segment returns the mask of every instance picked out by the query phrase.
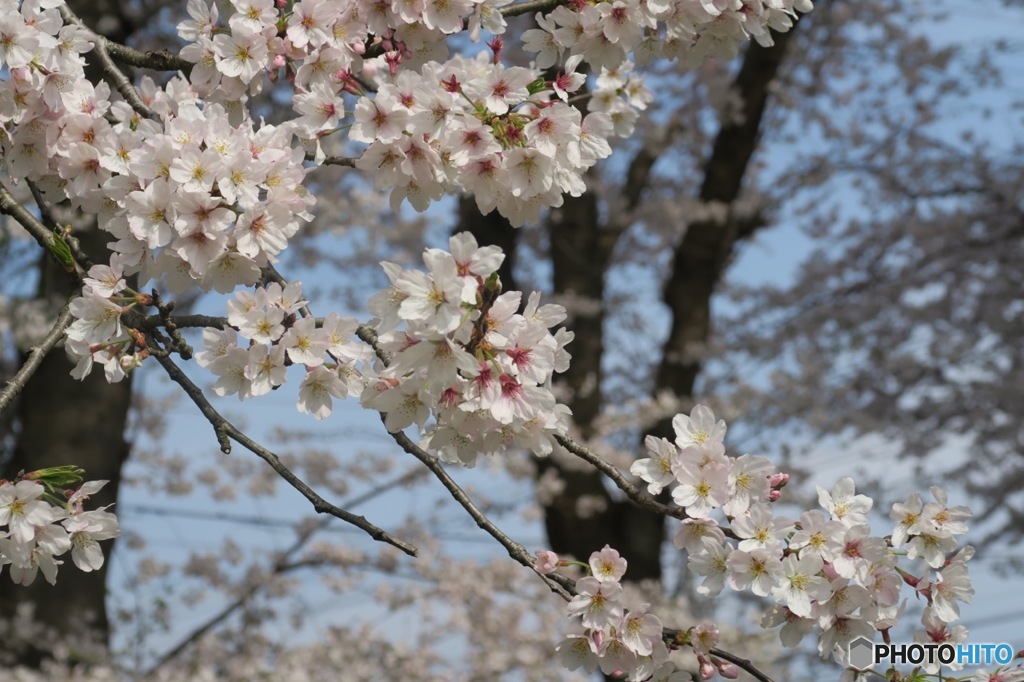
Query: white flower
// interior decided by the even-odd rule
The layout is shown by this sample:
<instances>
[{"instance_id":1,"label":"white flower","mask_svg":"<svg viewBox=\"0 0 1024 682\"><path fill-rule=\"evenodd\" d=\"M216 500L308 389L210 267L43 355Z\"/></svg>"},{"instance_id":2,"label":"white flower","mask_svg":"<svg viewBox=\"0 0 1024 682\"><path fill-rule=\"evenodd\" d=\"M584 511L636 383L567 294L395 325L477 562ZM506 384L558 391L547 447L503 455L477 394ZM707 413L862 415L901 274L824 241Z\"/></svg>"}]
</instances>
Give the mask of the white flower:
<instances>
[{"instance_id":1,"label":"white flower","mask_svg":"<svg viewBox=\"0 0 1024 682\"><path fill-rule=\"evenodd\" d=\"M873 500L865 495L855 495L855 488L853 478L845 477L837 482L830 493L820 486L815 486L818 492L819 504L831 514L833 518L841 522L848 527L867 523L867 512L873 507Z\"/></svg>"},{"instance_id":2,"label":"white flower","mask_svg":"<svg viewBox=\"0 0 1024 682\"><path fill-rule=\"evenodd\" d=\"M790 555L783 560L783 578L772 590L772 595L777 601L786 605L793 614L802 617L810 617L812 612L811 601L827 599L832 593L829 581L817 574L823 569L823 561L817 555L809 555L801 557Z\"/></svg>"},{"instance_id":3,"label":"white flower","mask_svg":"<svg viewBox=\"0 0 1024 682\"><path fill-rule=\"evenodd\" d=\"M313 368L304 377L300 385L297 407L300 412L313 415L316 419L323 419L330 415L332 410L332 398L344 398L347 394L346 386L339 378L336 373L321 365Z\"/></svg>"},{"instance_id":4,"label":"white flower","mask_svg":"<svg viewBox=\"0 0 1024 682\"><path fill-rule=\"evenodd\" d=\"M681 414L675 416L672 421L673 428L676 434L676 443L682 450L692 445L701 445L712 442L722 443L726 433L726 423L722 420L715 421L714 414L706 405L695 405L689 416Z\"/></svg>"},{"instance_id":5,"label":"white flower","mask_svg":"<svg viewBox=\"0 0 1024 682\"><path fill-rule=\"evenodd\" d=\"M610 581L603 582L593 577L588 576L578 580L576 584L577 594L567 605L567 613L570 617L581 616L583 627L602 629L619 622L623 614L623 608L618 602L622 592L621 586L618 582Z\"/></svg>"},{"instance_id":6,"label":"white flower","mask_svg":"<svg viewBox=\"0 0 1024 682\"><path fill-rule=\"evenodd\" d=\"M623 576L627 568L627 561L620 556L619 552L606 544L603 549L598 552L593 552L590 557L589 564L594 577L601 582L618 582Z\"/></svg>"}]
</instances>

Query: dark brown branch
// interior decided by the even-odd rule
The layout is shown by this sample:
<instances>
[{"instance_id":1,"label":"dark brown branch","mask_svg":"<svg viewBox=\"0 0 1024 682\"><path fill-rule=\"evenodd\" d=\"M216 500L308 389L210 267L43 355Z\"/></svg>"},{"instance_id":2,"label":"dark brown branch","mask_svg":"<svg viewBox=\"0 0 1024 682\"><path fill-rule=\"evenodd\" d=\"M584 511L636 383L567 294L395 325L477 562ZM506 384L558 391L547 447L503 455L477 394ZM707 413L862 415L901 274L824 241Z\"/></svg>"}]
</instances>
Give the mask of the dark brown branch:
<instances>
[{"instance_id":1,"label":"dark brown branch","mask_svg":"<svg viewBox=\"0 0 1024 682\"><path fill-rule=\"evenodd\" d=\"M66 24L73 24L90 31L94 35L95 39L93 51L106 78L139 115L151 120L160 121L160 117L143 102L137 91L126 76L114 62L108 50L109 41L104 37L92 31L63 3L58 8Z\"/></svg>"},{"instance_id":2,"label":"dark brown branch","mask_svg":"<svg viewBox=\"0 0 1024 682\"><path fill-rule=\"evenodd\" d=\"M4 386L0 393L0 414L6 409L17 394L23 389L30 378L37 370L45 357L59 342L62 338L65 330L69 327L73 320L69 307L70 301L78 295L80 290L75 290L71 295L60 312L56 321L47 335L39 344L32 347L25 362L17 372Z\"/></svg>"},{"instance_id":3,"label":"dark brown branch","mask_svg":"<svg viewBox=\"0 0 1024 682\"><path fill-rule=\"evenodd\" d=\"M625 493L627 497L639 506L655 513L680 519L687 518L684 510L663 504L646 495L629 481L617 468L586 447L567 436L556 435L555 440L568 451L592 465L614 482L617 487Z\"/></svg>"},{"instance_id":4,"label":"dark brown branch","mask_svg":"<svg viewBox=\"0 0 1024 682\"><path fill-rule=\"evenodd\" d=\"M506 549L511 558L532 570L534 566L535 557L522 545L516 542L503 532L481 512L461 487L451 478L438 458L428 453L414 443L403 432L391 433L394 439L405 451L418 459L426 466L473 519L479 527L489 534ZM568 601L575 592L575 583L570 579L557 574L547 575L538 574L545 580L551 590Z\"/></svg>"},{"instance_id":5,"label":"dark brown branch","mask_svg":"<svg viewBox=\"0 0 1024 682\"><path fill-rule=\"evenodd\" d=\"M85 275L85 268L90 266L89 260L79 248L75 240L68 240L49 229L11 195L4 186L0 184L0 212L11 216L43 247L52 254L65 270L75 279L80 281ZM62 259L58 254L63 250L68 250L70 261Z\"/></svg>"},{"instance_id":6,"label":"dark brown branch","mask_svg":"<svg viewBox=\"0 0 1024 682\"><path fill-rule=\"evenodd\" d=\"M314 525L300 531L295 541L286 549L278 553L268 577L252 585L215 615L187 635L176 645L159 657L146 673L144 677L151 677L161 667L175 658L193 643L212 630L240 608L260 590L270 584L271 580L292 570L306 567L313 564L303 561L295 562L287 561L290 557L303 548L315 534L330 524L332 517L326 517L321 519ZM418 467L407 471L397 477L384 482L344 502L343 506L351 508L363 503L395 487L411 482L424 473Z\"/></svg>"},{"instance_id":7,"label":"dark brown branch","mask_svg":"<svg viewBox=\"0 0 1024 682\"><path fill-rule=\"evenodd\" d=\"M758 669L752 661L740 657L718 648L714 648L709 651L710 654L734 664L751 675L760 682L774 682L771 677Z\"/></svg>"},{"instance_id":8,"label":"dark brown branch","mask_svg":"<svg viewBox=\"0 0 1024 682\"><path fill-rule=\"evenodd\" d=\"M565 4L565 0L530 0L528 1L508 6L501 9L500 12L504 17L512 17L524 14L538 11L542 12L552 10L560 5Z\"/></svg>"},{"instance_id":9,"label":"dark brown branch","mask_svg":"<svg viewBox=\"0 0 1024 682\"><path fill-rule=\"evenodd\" d=\"M101 36L96 36L103 41L110 56L117 61L132 67L160 71L181 71L187 75L193 68L194 64L165 50L143 52L127 46L119 44Z\"/></svg>"},{"instance_id":10,"label":"dark brown branch","mask_svg":"<svg viewBox=\"0 0 1024 682\"><path fill-rule=\"evenodd\" d=\"M317 513L325 513L347 522L363 530L375 540L389 544L414 558L417 554L417 548L392 536L385 531L367 521L365 517L353 514L326 501L288 468L277 455L250 438L217 412L202 392L173 361L162 348L151 348L153 354L172 380L180 386L211 424L215 432L222 451L227 455L231 450L229 439L234 440L269 464L282 478L311 502Z\"/></svg>"},{"instance_id":11,"label":"dark brown branch","mask_svg":"<svg viewBox=\"0 0 1024 682\"><path fill-rule=\"evenodd\" d=\"M355 163L356 159L348 157L332 156L328 156L322 161L321 165L333 165L347 167L355 167ZM315 155L308 151L305 156L305 161L315 161Z\"/></svg>"}]
</instances>

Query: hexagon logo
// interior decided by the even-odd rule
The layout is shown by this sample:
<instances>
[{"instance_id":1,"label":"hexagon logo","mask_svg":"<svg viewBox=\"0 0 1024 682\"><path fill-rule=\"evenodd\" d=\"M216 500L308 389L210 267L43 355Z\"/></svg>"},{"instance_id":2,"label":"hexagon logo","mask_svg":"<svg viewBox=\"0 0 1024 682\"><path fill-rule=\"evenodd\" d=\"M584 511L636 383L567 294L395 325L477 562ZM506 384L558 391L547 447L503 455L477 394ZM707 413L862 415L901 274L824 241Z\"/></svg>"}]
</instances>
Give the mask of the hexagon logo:
<instances>
[{"instance_id":1,"label":"hexagon logo","mask_svg":"<svg viewBox=\"0 0 1024 682\"><path fill-rule=\"evenodd\" d=\"M871 640L863 636L859 636L851 641L848 646L848 657L849 665L854 668L861 671L869 669L874 663L874 657L873 652L874 646Z\"/></svg>"}]
</instances>

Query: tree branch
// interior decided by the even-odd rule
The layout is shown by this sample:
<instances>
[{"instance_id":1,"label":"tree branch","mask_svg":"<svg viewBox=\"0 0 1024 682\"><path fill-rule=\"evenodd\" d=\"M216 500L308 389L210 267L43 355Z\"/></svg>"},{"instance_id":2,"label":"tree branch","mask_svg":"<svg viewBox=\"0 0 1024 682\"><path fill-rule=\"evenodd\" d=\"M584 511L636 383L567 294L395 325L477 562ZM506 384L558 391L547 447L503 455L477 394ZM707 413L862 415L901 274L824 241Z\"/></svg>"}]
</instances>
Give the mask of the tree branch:
<instances>
[{"instance_id":1,"label":"tree branch","mask_svg":"<svg viewBox=\"0 0 1024 682\"><path fill-rule=\"evenodd\" d=\"M405 451L418 459L426 466L473 519L479 527L488 533L504 547L512 559L533 570L535 557L531 555L525 547L512 539L502 531L482 513L465 492L449 475L438 458L425 451L413 442L403 432L391 433L394 439ZM575 583L570 579L556 574L544 575L538 573L551 590L568 601L575 592Z\"/></svg>"},{"instance_id":2,"label":"tree branch","mask_svg":"<svg viewBox=\"0 0 1024 682\"><path fill-rule=\"evenodd\" d=\"M192 631L176 645L159 657L143 676L147 678L153 676L159 668L175 658L187 648L229 617L240 608L260 590L269 584L273 578L294 569L308 566L308 562L288 562L289 558L304 547L315 534L330 524L332 517L324 517L311 527L300 530L297 538L289 547L278 553L267 578L252 585L203 624ZM367 501L392 488L411 482L424 473L418 468L408 470L396 477L371 488L343 503L344 507L354 507Z\"/></svg>"},{"instance_id":3,"label":"tree branch","mask_svg":"<svg viewBox=\"0 0 1024 682\"><path fill-rule=\"evenodd\" d=\"M87 27L82 20L75 15L65 3L57 7L66 23L73 24L90 31L96 38L93 51L96 55L105 77L117 90L139 115L151 120L160 121L160 117L144 103L136 90L127 77L113 61L108 50L109 41L104 37L96 33Z\"/></svg>"},{"instance_id":4,"label":"tree branch","mask_svg":"<svg viewBox=\"0 0 1024 682\"><path fill-rule=\"evenodd\" d=\"M46 226L12 196L4 186L0 183L0 212L11 216L44 248L51 253L55 259L76 281L80 281L86 274L86 268L91 266L90 261L78 246L75 240L66 239Z\"/></svg>"},{"instance_id":5,"label":"tree branch","mask_svg":"<svg viewBox=\"0 0 1024 682\"><path fill-rule=\"evenodd\" d=\"M683 519L688 517L682 508L676 508L660 503L646 495L629 481L617 468L583 445L577 442L568 436L556 435L555 440L567 450L590 464L611 479L620 490L626 494L629 499L644 509L666 516Z\"/></svg>"},{"instance_id":6,"label":"tree branch","mask_svg":"<svg viewBox=\"0 0 1024 682\"><path fill-rule=\"evenodd\" d=\"M757 668L752 661L740 657L723 650L717 648L713 648L708 652L712 655L732 663L748 673L760 682L775 682L769 676Z\"/></svg>"},{"instance_id":7,"label":"tree branch","mask_svg":"<svg viewBox=\"0 0 1024 682\"><path fill-rule=\"evenodd\" d=\"M565 4L566 0L529 0L529 1L516 4L502 8L499 12L505 17L513 17L532 12L538 11L543 12L548 10L552 10L559 5Z\"/></svg>"},{"instance_id":8,"label":"tree branch","mask_svg":"<svg viewBox=\"0 0 1024 682\"><path fill-rule=\"evenodd\" d=\"M181 387L214 428L221 451L228 455L231 450L229 439L234 440L269 464L282 478L311 502L317 513L326 513L345 521L363 530L373 539L393 546L410 556L417 557L417 548L392 536L385 531L367 521L365 517L353 514L328 502L285 466L278 456L249 437L218 413L202 392L173 361L162 348L151 348L153 355L163 367L171 379Z\"/></svg>"},{"instance_id":9,"label":"tree branch","mask_svg":"<svg viewBox=\"0 0 1024 682\"><path fill-rule=\"evenodd\" d=\"M77 296L80 290L76 289L70 296L60 312L56 321L44 339L38 344L30 348L26 361L13 377L6 383L0 393L0 414L4 411L37 370L45 357L60 341L65 331L73 321L69 306L71 300Z\"/></svg>"}]
</instances>

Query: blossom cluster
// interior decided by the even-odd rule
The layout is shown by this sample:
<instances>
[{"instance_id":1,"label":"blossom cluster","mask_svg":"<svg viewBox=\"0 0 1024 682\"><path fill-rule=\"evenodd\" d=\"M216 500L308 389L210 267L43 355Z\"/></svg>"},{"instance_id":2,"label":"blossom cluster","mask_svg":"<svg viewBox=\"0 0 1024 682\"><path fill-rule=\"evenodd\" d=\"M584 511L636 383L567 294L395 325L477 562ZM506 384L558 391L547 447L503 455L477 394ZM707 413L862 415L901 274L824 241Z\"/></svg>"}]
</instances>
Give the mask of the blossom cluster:
<instances>
[{"instance_id":1,"label":"blossom cluster","mask_svg":"<svg viewBox=\"0 0 1024 682\"><path fill-rule=\"evenodd\" d=\"M576 594L566 607L567 614L573 621L573 629L557 647L561 663L570 670L581 668L591 674L599 667L605 675L625 676L629 681L680 682L691 679L688 674L678 670L668 660L669 650L663 639L663 625L657 617L647 612L648 603L627 611L622 602L623 589L620 583L627 569L627 561L615 550L606 545L601 551L593 552L585 566L589 575L576 581ZM542 574L548 574L571 562L561 561L555 552L538 551L535 569Z\"/></svg>"},{"instance_id":2,"label":"blossom cluster","mask_svg":"<svg viewBox=\"0 0 1024 682\"><path fill-rule=\"evenodd\" d=\"M540 294L533 292L520 314L521 292L501 292L497 271L505 256L494 246L480 247L470 233L461 233L449 238L450 250L426 249L424 256L427 272L402 269L393 263L382 263L391 285L371 298L370 311L375 315L380 347L391 359L362 393L362 404L386 415L385 426L394 433L416 423L424 434L422 445L438 452L446 460L472 465L480 453L495 453L515 445L542 455L552 452L554 434L565 432L569 408L557 403L551 389L552 375L567 370L570 357L564 347L574 336L562 327L552 334L550 330L567 316L562 306L540 303Z\"/></svg>"},{"instance_id":3,"label":"blossom cluster","mask_svg":"<svg viewBox=\"0 0 1024 682\"><path fill-rule=\"evenodd\" d=\"M300 385L297 407L301 411L322 420L331 413L334 399L361 395L364 383L363 374L355 365L373 354L370 348L352 338L359 323L353 318L343 318L333 313L319 321L310 316L300 317L299 312L307 303L302 298L300 282L282 286L275 282L264 287L257 287L254 292L240 290L228 304L227 326L222 329L206 328L203 332L205 350L196 355L197 363L218 376L212 390L219 396L236 395L242 400L266 394L285 383L287 367L291 365L301 366L305 373Z\"/></svg>"},{"instance_id":4,"label":"blossom cluster","mask_svg":"<svg viewBox=\"0 0 1024 682\"><path fill-rule=\"evenodd\" d=\"M188 5L192 19L179 25L179 34L190 42L181 55L196 64L190 79L197 91L219 98L238 98L262 85L259 73L277 74L283 68L294 84L295 131L300 137L314 141L349 125L349 140L369 145L355 164L381 189L390 189L392 207L397 210L404 199L420 212L447 193L472 193L483 213L496 209L516 225L537 219L542 209L561 205L563 192L577 196L585 190L582 173L612 152L607 140L611 134L630 135L637 111L649 99L635 77L625 98L627 80L606 79L598 83L600 105L585 117L565 100L587 80L574 71L577 59L553 81L544 80L541 68L507 67L499 61L501 43L493 43L494 60L484 51L471 60L458 55L441 63L432 57L446 55L445 37L462 29L464 17L472 12L490 32L503 32L504 22L492 2L414 2L337 5L317 0L304 0L281 14L272 2L238 2L226 28L217 26L218 10L195 0ZM357 99L349 113L345 97ZM379 55L372 58L366 55L369 46Z\"/></svg>"},{"instance_id":5,"label":"blossom cluster","mask_svg":"<svg viewBox=\"0 0 1024 682\"><path fill-rule=\"evenodd\" d=\"M83 56L97 38L75 24L65 25L54 1L14 3L0 2L4 17L0 35L0 65L6 64L10 77L0 80L0 143L3 147L3 162L13 179L31 181L54 205L68 198L74 206L99 217L99 225L114 236L112 266L128 274L142 273L143 280L168 275L171 290L180 291L196 286L226 292L241 284L251 285L258 279L260 266L273 262L313 205L313 198L302 189L304 150L293 142L292 126L253 125L244 108L201 102L187 80L178 75L161 88L144 78L138 95L153 117L144 119L127 101L113 101L107 83L94 84L85 77Z\"/></svg>"},{"instance_id":6,"label":"blossom cluster","mask_svg":"<svg viewBox=\"0 0 1024 682\"><path fill-rule=\"evenodd\" d=\"M764 617L764 627L781 627L780 636L785 646L796 646L804 636L817 629L819 655L844 662L848 643L859 636L869 637L894 625L904 610L901 590L906 583L926 602L919 636L926 642L964 641L966 629L949 625L959 617L959 602L969 602L973 593L966 565L975 552L969 545L958 550L956 537L967 532L968 508L948 505L945 492L935 486L931 490L933 501L925 504L916 492L904 502L893 505L890 518L897 523L889 538L872 535L867 519L874 500L856 492L852 479L842 478L830 491L817 487L819 508L806 511L795 521L776 515L772 506L780 497L788 476L776 472L768 459L749 455L727 456L723 442L727 426L706 407L698 404L689 415L677 415L674 420L675 442L648 436L646 444L650 457L635 461L630 471L644 480L653 495L670 488L673 501L686 512L675 537L676 547L687 550L689 569L704 578L697 591L708 596L717 596L726 585L737 591L746 590L776 602ZM897 565L900 555L917 562L924 574L918 577Z\"/></svg>"},{"instance_id":7,"label":"blossom cluster","mask_svg":"<svg viewBox=\"0 0 1024 682\"><path fill-rule=\"evenodd\" d=\"M547 15L536 14L538 28L524 33L525 49L536 53L538 66L545 68L554 64L565 54L578 55L596 68L616 69L633 53L645 62L655 58L679 59L690 65L696 65L709 57L729 59L735 56L739 45L751 38L766 46L773 44L769 29L785 33L791 28L798 13L812 10L811 0L605 0L600 2L571 2L558 6Z\"/></svg>"},{"instance_id":8,"label":"blossom cluster","mask_svg":"<svg viewBox=\"0 0 1024 682\"><path fill-rule=\"evenodd\" d=\"M81 570L87 572L99 569L105 562L98 542L119 536L119 527L115 515L103 509L85 511L84 506L87 500L104 486L106 481L85 482L75 490L68 490L64 500L54 496L55 489L48 479L64 475L69 468L59 467L25 474L15 481L0 481L0 566L9 565L10 576L15 583L27 586L33 582L40 571L49 583L54 584L59 565L63 563L58 557L70 551L73 563Z\"/></svg>"}]
</instances>

